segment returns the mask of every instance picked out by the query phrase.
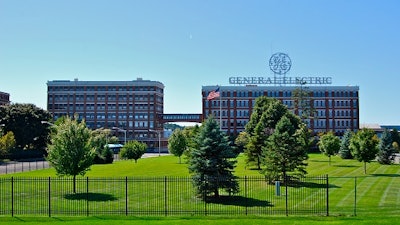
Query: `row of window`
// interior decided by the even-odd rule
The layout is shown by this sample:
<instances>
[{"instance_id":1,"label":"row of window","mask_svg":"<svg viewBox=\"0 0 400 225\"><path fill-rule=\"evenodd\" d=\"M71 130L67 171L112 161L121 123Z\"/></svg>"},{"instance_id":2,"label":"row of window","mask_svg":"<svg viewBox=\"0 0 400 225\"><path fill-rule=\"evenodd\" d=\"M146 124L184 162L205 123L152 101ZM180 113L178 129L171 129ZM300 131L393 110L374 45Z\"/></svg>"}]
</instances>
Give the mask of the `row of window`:
<instances>
[{"instance_id":1,"label":"row of window","mask_svg":"<svg viewBox=\"0 0 400 225\"><path fill-rule=\"evenodd\" d=\"M221 94L222 97L231 97L235 96L234 94L236 93L236 97L249 97L251 92L251 97L258 97L266 95L266 96L271 97L292 97L293 93L292 91L271 91L265 90L267 91L222 91ZM358 91L329 91L327 92L323 91L311 91L314 97L358 97ZM310 93L310 91L306 90L304 91L306 91ZM208 92L206 96L209 94Z\"/></svg>"},{"instance_id":2,"label":"row of window","mask_svg":"<svg viewBox=\"0 0 400 225\"><path fill-rule=\"evenodd\" d=\"M87 101L98 101L102 102L109 101L117 101L121 102L125 101L150 101L150 102L154 101L154 96L152 95L99 95L74 95L49 95L48 99L51 103L53 100L57 102L64 101L68 101L72 102L75 101L80 102ZM163 103L163 97L157 96L156 98L157 102L162 103Z\"/></svg>"},{"instance_id":3,"label":"row of window","mask_svg":"<svg viewBox=\"0 0 400 225\"><path fill-rule=\"evenodd\" d=\"M119 91L123 92L130 91L148 91L146 92L152 91L156 91L162 93L163 93L163 89L152 86L49 86L48 89L49 92L54 91L70 91L85 92L83 91L91 92L98 91L96 92L115 91Z\"/></svg>"}]
</instances>

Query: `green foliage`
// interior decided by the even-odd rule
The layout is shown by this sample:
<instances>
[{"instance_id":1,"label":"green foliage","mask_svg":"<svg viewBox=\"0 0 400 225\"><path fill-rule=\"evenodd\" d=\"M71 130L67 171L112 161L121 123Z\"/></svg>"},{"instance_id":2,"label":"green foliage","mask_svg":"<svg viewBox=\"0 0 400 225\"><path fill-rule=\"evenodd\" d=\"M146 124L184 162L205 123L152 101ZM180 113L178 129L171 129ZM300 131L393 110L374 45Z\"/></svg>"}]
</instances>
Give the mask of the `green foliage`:
<instances>
[{"instance_id":1,"label":"green foliage","mask_svg":"<svg viewBox=\"0 0 400 225\"><path fill-rule=\"evenodd\" d=\"M396 129L394 129L390 131L391 137L393 142L393 146L396 152L399 152L400 148L399 150L400 142L400 135L398 130Z\"/></svg>"},{"instance_id":2,"label":"green foliage","mask_svg":"<svg viewBox=\"0 0 400 225\"><path fill-rule=\"evenodd\" d=\"M108 145L107 147L109 137L111 132L109 129L98 129L93 131L92 132L91 144L94 149L95 149L96 153L94 159L94 163L97 164L101 164L112 163L113 161L113 152L109 149Z\"/></svg>"},{"instance_id":3,"label":"green foliage","mask_svg":"<svg viewBox=\"0 0 400 225\"><path fill-rule=\"evenodd\" d=\"M219 197L219 189L222 189L231 194L239 192L239 186L236 175L233 174L235 166L237 162L236 159L237 155L230 145L229 139L224 132L220 131L219 123L212 117L209 117L204 123L195 139L197 148L192 149L189 164L189 171L192 175L193 181L197 194L204 198L213 192L214 197Z\"/></svg>"},{"instance_id":4,"label":"green foliage","mask_svg":"<svg viewBox=\"0 0 400 225\"><path fill-rule=\"evenodd\" d=\"M168 141L168 148L170 152L171 153L176 156L179 157L179 163L181 163L181 157L187 147L187 140L182 130L178 129L175 129Z\"/></svg>"},{"instance_id":5,"label":"green foliage","mask_svg":"<svg viewBox=\"0 0 400 225\"><path fill-rule=\"evenodd\" d=\"M365 175L367 173L366 168L366 163L368 163L375 159L378 151L378 147L377 146L379 142L379 140L375 133L372 129L371 129L364 128L353 135L350 141L350 149L354 158L361 162L364 162L364 171Z\"/></svg>"},{"instance_id":6,"label":"green foliage","mask_svg":"<svg viewBox=\"0 0 400 225\"><path fill-rule=\"evenodd\" d=\"M294 100L294 109L300 113L298 114L302 119L306 119L312 116L314 116L315 112L315 110L312 105L311 102L311 93L308 89L307 87L303 87L304 84L299 84L301 85L300 87L293 90L292 95L292 96Z\"/></svg>"},{"instance_id":7,"label":"green foliage","mask_svg":"<svg viewBox=\"0 0 400 225\"><path fill-rule=\"evenodd\" d=\"M254 108L249 121L246 126L245 130L250 136L249 141L245 148L245 153L247 157L247 165L255 165L258 170L262 169L261 168L262 154L262 148L267 140L268 137L272 132L275 126L282 116L288 113L287 109L278 99L269 98L265 96L260 96L262 97L257 98Z\"/></svg>"},{"instance_id":8,"label":"green foliage","mask_svg":"<svg viewBox=\"0 0 400 225\"><path fill-rule=\"evenodd\" d=\"M86 126L85 122L83 121L79 123L76 118L73 119L66 117L63 123L54 126L56 130L51 135L51 142L48 146L48 154L47 159L54 168L59 176L73 176L74 182L73 192L76 193L75 178L78 175L84 175L90 168L93 163L93 159L95 155L95 151L91 144L91 131Z\"/></svg>"},{"instance_id":9,"label":"green foliage","mask_svg":"<svg viewBox=\"0 0 400 225\"><path fill-rule=\"evenodd\" d=\"M321 136L318 145L319 147L321 152L325 154L325 155L329 157L329 166L331 161L331 156L337 154L340 148L340 139L336 136L335 136L333 132L329 132Z\"/></svg>"},{"instance_id":10,"label":"green foliage","mask_svg":"<svg viewBox=\"0 0 400 225\"><path fill-rule=\"evenodd\" d=\"M234 142L238 149L238 152L243 152L245 148L245 147L249 142L250 137L247 132L243 131L239 133L239 134L236 138Z\"/></svg>"},{"instance_id":11,"label":"green foliage","mask_svg":"<svg viewBox=\"0 0 400 225\"><path fill-rule=\"evenodd\" d=\"M307 131L304 124L300 127L298 127L290 121L288 117L284 116L279 120L273 133L269 137L266 145L263 149L264 163L265 169L263 169L263 173L268 177L270 181L275 180L284 179L289 174L294 177L302 177L307 173L305 169L307 165L306 159L308 159L307 148L309 141L304 138L308 136L304 133Z\"/></svg>"},{"instance_id":12,"label":"green foliage","mask_svg":"<svg viewBox=\"0 0 400 225\"><path fill-rule=\"evenodd\" d=\"M3 131L5 132L12 131L14 135L16 143L16 147L23 149L27 149L44 150L48 139L49 130L47 129L48 125L46 124L42 124L41 121L50 121L51 116L48 112L44 110L39 108L32 104L18 104L5 105L0 107L0 124L4 124Z\"/></svg>"},{"instance_id":13,"label":"green foliage","mask_svg":"<svg viewBox=\"0 0 400 225\"><path fill-rule=\"evenodd\" d=\"M350 142L353 132L347 129L343 136L340 145L339 154L342 159L352 159L353 157L350 150Z\"/></svg>"},{"instance_id":14,"label":"green foliage","mask_svg":"<svg viewBox=\"0 0 400 225\"><path fill-rule=\"evenodd\" d=\"M377 161L381 164L391 164L394 157L393 155L395 152L395 150L393 144L392 136L390 132L386 129L385 129L380 140L378 147L379 150L377 156Z\"/></svg>"},{"instance_id":15,"label":"green foliage","mask_svg":"<svg viewBox=\"0 0 400 225\"><path fill-rule=\"evenodd\" d=\"M125 144L122 148L120 152L120 157L124 159L134 159L136 164L137 162L137 160L141 158L146 151L147 149L147 145L144 143L134 140L135 141L130 141Z\"/></svg>"},{"instance_id":16,"label":"green foliage","mask_svg":"<svg viewBox=\"0 0 400 225\"><path fill-rule=\"evenodd\" d=\"M14 135L12 131L10 131L8 132L0 138L0 158L4 157L6 155L15 147L16 143Z\"/></svg>"},{"instance_id":17,"label":"green foliage","mask_svg":"<svg viewBox=\"0 0 400 225\"><path fill-rule=\"evenodd\" d=\"M196 138L196 137L200 131L200 127L197 125L196 125L192 127L185 127L183 131L183 133L186 139L187 145L187 149L184 151L184 155L186 159L186 161L187 163L190 159L191 154L191 150L194 149L198 148L198 146L195 140Z\"/></svg>"}]
</instances>

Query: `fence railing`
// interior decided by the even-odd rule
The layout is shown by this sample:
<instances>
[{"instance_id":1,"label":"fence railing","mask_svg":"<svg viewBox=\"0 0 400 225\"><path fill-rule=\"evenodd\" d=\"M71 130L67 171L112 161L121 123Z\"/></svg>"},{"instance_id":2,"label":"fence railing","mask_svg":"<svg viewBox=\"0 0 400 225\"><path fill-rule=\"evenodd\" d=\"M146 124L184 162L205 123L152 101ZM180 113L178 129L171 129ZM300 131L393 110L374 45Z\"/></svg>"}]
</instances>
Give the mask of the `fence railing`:
<instances>
[{"instance_id":1,"label":"fence railing","mask_svg":"<svg viewBox=\"0 0 400 225\"><path fill-rule=\"evenodd\" d=\"M0 174L9 174L13 173L30 171L50 168L50 164L46 161L42 159L37 159L39 160L21 161L17 161L1 162L0 165Z\"/></svg>"},{"instance_id":2,"label":"fence railing","mask_svg":"<svg viewBox=\"0 0 400 225\"><path fill-rule=\"evenodd\" d=\"M135 177L113 178L100 178L82 177L76 178L76 193L73 193L73 178L50 177L44 178L26 178L22 177L0 178L0 215L38 215L42 216L65 215L159 215L167 216L172 215L329 215L328 199L329 184L327 176L304 178L298 181L269 183L265 178L261 177L242 177L238 178L240 190L238 194L232 194L221 191L218 198L211 196L204 198L197 196L190 177Z\"/></svg>"}]
</instances>

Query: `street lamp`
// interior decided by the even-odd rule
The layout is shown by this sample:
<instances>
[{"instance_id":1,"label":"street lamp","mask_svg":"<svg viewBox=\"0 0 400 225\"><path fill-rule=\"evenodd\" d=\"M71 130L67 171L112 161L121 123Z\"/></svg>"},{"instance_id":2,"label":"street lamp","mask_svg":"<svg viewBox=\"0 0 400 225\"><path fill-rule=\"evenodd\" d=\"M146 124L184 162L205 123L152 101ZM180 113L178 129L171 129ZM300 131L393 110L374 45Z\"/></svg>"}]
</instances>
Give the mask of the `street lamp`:
<instances>
[{"instance_id":1,"label":"street lamp","mask_svg":"<svg viewBox=\"0 0 400 225\"><path fill-rule=\"evenodd\" d=\"M126 136L127 130L122 129L118 127L112 127L112 129L122 132L124 132L124 144L126 144Z\"/></svg>"},{"instance_id":2,"label":"street lamp","mask_svg":"<svg viewBox=\"0 0 400 225\"><path fill-rule=\"evenodd\" d=\"M156 132L158 137L158 152L160 157L161 147L161 141L160 137L161 139L160 135L160 131L156 130L149 129L150 132Z\"/></svg>"},{"instance_id":3,"label":"street lamp","mask_svg":"<svg viewBox=\"0 0 400 225\"><path fill-rule=\"evenodd\" d=\"M41 121L42 124L46 124L52 126L58 126L50 122L46 121Z\"/></svg>"}]
</instances>

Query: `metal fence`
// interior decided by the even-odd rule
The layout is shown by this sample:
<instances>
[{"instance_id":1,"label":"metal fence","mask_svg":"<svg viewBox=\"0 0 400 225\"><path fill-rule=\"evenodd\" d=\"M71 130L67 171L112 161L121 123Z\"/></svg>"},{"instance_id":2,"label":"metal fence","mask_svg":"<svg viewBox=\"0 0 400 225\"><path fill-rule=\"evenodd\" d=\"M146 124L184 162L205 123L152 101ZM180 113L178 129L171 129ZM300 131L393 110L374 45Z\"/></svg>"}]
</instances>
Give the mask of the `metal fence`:
<instances>
[{"instance_id":1,"label":"metal fence","mask_svg":"<svg viewBox=\"0 0 400 225\"><path fill-rule=\"evenodd\" d=\"M20 215L50 216L59 215L84 216L95 215L161 215L165 216L174 215L329 215L328 196L329 185L327 176L309 177L297 181L269 183L264 177L242 177L238 178L240 190L237 194L231 194L221 191L219 197L208 196L204 198L197 196L190 177L135 177L113 178L76 178L76 193L73 193L73 179L53 177L41 178L26 178L20 177L0 178L0 215L9 215L13 216Z\"/></svg>"},{"instance_id":2,"label":"metal fence","mask_svg":"<svg viewBox=\"0 0 400 225\"><path fill-rule=\"evenodd\" d=\"M0 174L9 174L13 173L30 171L50 168L50 166L48 162L42 159L37 159L39 160L22 161L18 161L0 162Z\"/></svg>"}]
</instances>

